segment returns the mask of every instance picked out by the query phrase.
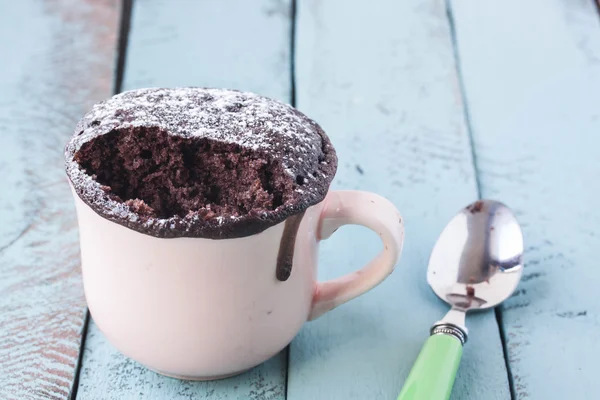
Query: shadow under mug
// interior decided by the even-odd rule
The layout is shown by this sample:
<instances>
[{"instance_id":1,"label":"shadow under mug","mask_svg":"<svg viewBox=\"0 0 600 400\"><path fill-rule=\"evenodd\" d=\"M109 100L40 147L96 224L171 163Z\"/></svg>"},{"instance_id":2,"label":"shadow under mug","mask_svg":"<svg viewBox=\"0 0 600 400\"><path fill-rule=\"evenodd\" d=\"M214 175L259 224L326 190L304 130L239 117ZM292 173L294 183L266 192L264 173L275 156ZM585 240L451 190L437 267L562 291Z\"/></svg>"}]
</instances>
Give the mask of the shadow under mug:
<instances>
[{"instance_id":1,"label":"shadow under mug","mask_svg":"<svg viewBox=\"0 0 600 400\"><path fill-rule=\"evenodd\" d=\"M218 240L199 238L158 238L140 233L101 217L74 193L78 216L83 277L86 299L94 321L110 342L125 355L162 374L183 379L200 380L216 379L234 375L254 367L276 354L288 345L304 323L366 292L381 282L392 272L401 252L404 232L402 220L396 208L387 200L372 193L356 191L331 191L322 202L307 209L302 217L298 227L289 277L283 281L276 276L277 259L286 224L290 219L248 237ZM381 238L384 248L373 260L360 270L330 281L316 282L318 241L328 238L338 227L348 224L362 225L375 231Z\"/></svg>"}]
</instances>

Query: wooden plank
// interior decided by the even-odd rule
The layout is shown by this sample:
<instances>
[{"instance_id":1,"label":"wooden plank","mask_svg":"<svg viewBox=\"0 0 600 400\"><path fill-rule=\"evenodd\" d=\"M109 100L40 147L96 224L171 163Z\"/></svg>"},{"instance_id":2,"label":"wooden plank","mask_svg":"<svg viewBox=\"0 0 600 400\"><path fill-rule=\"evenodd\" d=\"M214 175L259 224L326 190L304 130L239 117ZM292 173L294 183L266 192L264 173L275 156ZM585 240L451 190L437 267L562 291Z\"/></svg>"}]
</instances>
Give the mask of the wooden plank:
<instances>
[{"instance_id":1,"label":"wooden plank","mask_svg":"<svg viewBox=\"0 0 600 400\"><path fill-rule=\"evenodd\" d=\"M600 307L597 293L600 286L600 272L597 261L599 215L595 203L599 190L600 160L597 153L600 142L600 23L594 0L534 0L478 1L452 0L452 8L456 22L458 47L472 124L483 196L502 199L515 209L523 225L526 248L526 266L521 288L503 309L503 321L516 399L597 399L600 386L596 374L599 353Z\"/></svg>"},{"instance_id":2,"label":"wooden plank","mask_svg":"<svg viewBox=\"0 0 600 400\"><path fill-rule=\"evenodd\" d=\"M178 86L203 86L233 88L255 92L290 103L291 84L290 67L291 35L291 0L261 0L254 2L235 0L216 1L204 0L193 2L182 0L171 2L164 0L142 0L134 2L133 17L124 78L124 89L159 86L171 87Z\"/></svg>"},{"instance_id":3,"label":"wooden plank","mask_svg":"<svg viewBox=\"0 0 600 400\"><path fill-rule=\"evenodd\" d=\"M116 1L83 2L74 0L59 0L51 2L26 0L15 2L3 2L0 9L0 106L0 238L0 399L65 399L70 393L74 379L85 315L85 306L80 276L75 210L64 172L63 149L78 119L92 104L108 95L111 89L119 10Z\"/></svg>"},{"instance_id":4,"label":"wooden plank","mask_svg":"<svg viewBox=\"0 0 600 400\"><path fill-rule=\"evenodd\" d=\"M453 53L450 29L443 0L382 1L373 6L372 2L311 0L298 3L296 45L297 107L323 124L338 151L340 166L335 182L335 188L372 190L391 199L403 214L407 233L404 253L397 269L383 284L367 294L307 325L291 346L287 399L392 399L397 395L433 323L448 310L426 285L426 270L429 253L442 228L459 209L478 197L468 134ZM489 312L468 318L471 335L465 351L453 394L453 399L506 399L510 397L502 349L494 313ZM359 228L350 228L337 233L323 245L320 278L330 278L354 270L376 253L380 247L377 236Z\"/></svg>"},{"instance_id":5,"label":"wooden plank","mask_svg":"<svg viewBox=\"0 0 600 400\"><path fill-rule=\"evenodd\" d=\"M289 102L291 85L290 68L291 1L275 1L263 0L251 3L242 0L179 2L153 0L134 2L124 78L124 89L152 86L197 86L226 87L252 91ZM92 323L89 328L84 354L78 397L82 399L199 399L266 399L275 400L285 398L285 386L287 359L285 351L266 363L243 375L218 382L184 382L158 375L125 358L114 349Z\"/></svg>"},{"instance_id":6,"label":"wooden plank","mask_svg":"<svg viewBox=\"0 0 600 400\"><path fill-rule=\"evenodd\" d=\"M215 400L246 399L284 399L287 360L284 353L279 357L274 357L262 365L237 377L223 380L203 382L182 381L162 376L123 356L110 345L92 321L87 336L78 399L122 399L169 400L208 399Z\"/></svg>"}]
</instances>

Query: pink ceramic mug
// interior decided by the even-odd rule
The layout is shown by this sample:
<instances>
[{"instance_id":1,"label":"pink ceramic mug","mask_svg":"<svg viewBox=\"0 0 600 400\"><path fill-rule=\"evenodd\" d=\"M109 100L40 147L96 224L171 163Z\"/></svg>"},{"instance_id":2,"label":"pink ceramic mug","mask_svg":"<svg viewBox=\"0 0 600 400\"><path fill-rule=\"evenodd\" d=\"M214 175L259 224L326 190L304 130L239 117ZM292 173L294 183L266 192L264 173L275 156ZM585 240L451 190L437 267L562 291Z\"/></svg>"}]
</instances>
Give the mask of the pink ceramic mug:
<instances>
[{"instance_id":1,"label":"pink ceramic mug","mask_svg":"<svg viewBox=\"0 0 600 400\"><path fill-rule=\"evenodd\" d=\"M403 237L403 224L397 209L386 199L371 193L355 191L332 191L322 202L307 209L303 216L294 216L257 234L241 238L215 240L200 238L159 238L143 234L101 217L74 193L78 215L84 287L89 308L96 324L114 346L126 355L152 369L166 375L195 380L215 379L236 374L255 366L276 354L289 344L304 323L373 288L392 272L401 252ZM362 269L337 279L324 282L316 282L317 256L319 241L327 238L339 227L346 224L356 224L368 227L380 235L384 247L380 254ZM283 281L277 279L275 271L280 246L285 228L299 222L289 277Z\"/></svg>"}]
</instances>

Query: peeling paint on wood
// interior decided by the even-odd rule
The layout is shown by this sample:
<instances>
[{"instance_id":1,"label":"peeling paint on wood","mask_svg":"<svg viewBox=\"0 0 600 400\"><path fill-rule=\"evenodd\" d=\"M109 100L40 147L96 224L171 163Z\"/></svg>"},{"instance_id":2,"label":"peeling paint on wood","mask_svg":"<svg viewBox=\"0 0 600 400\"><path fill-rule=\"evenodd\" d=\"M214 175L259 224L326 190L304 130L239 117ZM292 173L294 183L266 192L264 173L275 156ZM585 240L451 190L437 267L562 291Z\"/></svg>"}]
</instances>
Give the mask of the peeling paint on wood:
<instances>
[{"instance_id":1,"label":"peeling paint on wood","mask_svg":"<svg viewBox=\"0 0 600 400\"><path fill-rule=\"evenodd\" d=\"M85 306L81 284L75 211L64 172L63 149L79 117L94 103L110 93L118 20L118 6L116 1L90 1L60 0L49 2L26 0L3 5L0 15L0 53L3 61L0 67L0 208L0 399L65 399L70 393L74 378L85 314Z\"/></svg>"},{"instance_id":2,"label":"peeling paint on wood","mask_svg":"<svg viewBox=\"0 0 600 400\"><path fill-rule=\"evenodd\" d=\"M600 225L600 213L596 213L600 170L598 151L600 143L600 20L594 0L529 0L483 1L452 0L460 59L472 125L483 196L500 199L515 209L522 224L526 244L524 277L519 288L525 292L508 300L502 312L510 365L517 399L592 399L598 396L600 382L597 378L600 322L598 250L600 243L594 233Z\"/></svg>"}]
</instances>

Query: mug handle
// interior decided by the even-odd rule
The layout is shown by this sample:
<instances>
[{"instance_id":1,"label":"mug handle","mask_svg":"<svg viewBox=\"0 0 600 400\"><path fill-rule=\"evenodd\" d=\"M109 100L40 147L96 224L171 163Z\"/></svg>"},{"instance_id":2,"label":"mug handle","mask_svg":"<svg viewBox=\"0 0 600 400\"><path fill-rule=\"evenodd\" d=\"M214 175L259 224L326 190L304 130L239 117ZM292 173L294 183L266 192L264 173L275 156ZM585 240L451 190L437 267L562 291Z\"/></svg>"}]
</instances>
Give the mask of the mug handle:
<instances>
[{"instance_id":1,"label":"mug handle","mask_svg":"<svg viewBox=\"0 0 600 400\"><path fill-rule=\"evenodd\" d=\"M397 209L390 201L376 194L360 191L333 191L327 195L318 226L317 239L322 240L329 238L339 227L350 224L361 225L377 232L383 242L384 248L377 256L361 269L338 278L331 280L317 283L308 319L313 320L340 305L368 291L383 281L393 271L402 251L404 228L402 219Z\"/></svg>"}]
</instances>

